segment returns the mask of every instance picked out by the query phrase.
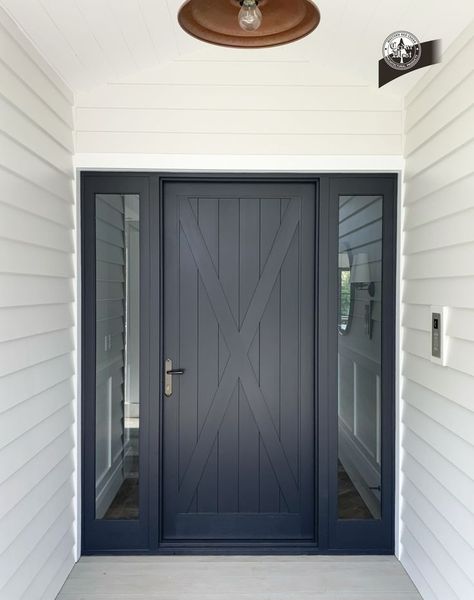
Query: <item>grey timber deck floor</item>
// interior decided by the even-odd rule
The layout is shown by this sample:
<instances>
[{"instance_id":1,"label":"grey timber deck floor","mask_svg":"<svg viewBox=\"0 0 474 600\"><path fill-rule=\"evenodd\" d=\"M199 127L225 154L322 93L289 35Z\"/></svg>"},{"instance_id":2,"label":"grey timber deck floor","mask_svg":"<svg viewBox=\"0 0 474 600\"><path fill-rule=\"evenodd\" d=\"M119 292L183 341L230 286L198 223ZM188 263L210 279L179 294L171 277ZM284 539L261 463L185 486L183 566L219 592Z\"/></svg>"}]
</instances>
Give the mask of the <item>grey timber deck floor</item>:
<instances>
[{"instance_id":1,"label":"grey timber deck floor","mask_svg":"<svg viewBox=\"0 0 474 600\"><path fill-rule=\"evenodd\" d=\"M58 600L289 600L422 600L400 563L393 557L323 557L319 556L213 557L84 557L77 563L59 595Z\"/></svg>"}]
</instances>

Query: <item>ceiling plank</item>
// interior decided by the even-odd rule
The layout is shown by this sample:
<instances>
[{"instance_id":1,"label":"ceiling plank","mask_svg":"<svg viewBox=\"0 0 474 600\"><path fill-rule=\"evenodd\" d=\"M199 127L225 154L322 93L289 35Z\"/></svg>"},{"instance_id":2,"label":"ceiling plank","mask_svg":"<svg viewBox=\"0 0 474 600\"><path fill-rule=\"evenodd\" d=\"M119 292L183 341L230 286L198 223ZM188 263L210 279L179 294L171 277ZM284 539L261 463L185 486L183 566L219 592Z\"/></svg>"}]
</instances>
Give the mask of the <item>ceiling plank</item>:
<instances>
[{"instance_id":1,"label":"ceiling plank","mask_svg":"<svg viewBox=\"0 0 474 600\"><path fill-rule=\"evenodd\" d=\"M56 27L62 34L66 42L71 48L88 75L88 80L95 83L100 82L107 78L110 72L110 68L108 64L104 53L96 38L92 34L88 25L74 0L41 0L42 5Z\"/></svg>"},{"instance_id":2,"label":"ceiling plank","mask_svg":"<svg viewBox=\"0 0 474 600\"><path fill-rule=\"evenodd\" d=\"M108 6L103 2L96 0L76 0L77 5L89 27L91 33L101 47L111 68L110 78L120 77L128 73L135 71L137 67L126 41L124 34L111 14Z\"/></svg>"},{"instance_id":3,"label":"ceiling plank","mask_svg":"<svg viewBox=\"0 0 474 600\"><path fill-rule=\"evenodd\" d=\"M66 83L73 88L82 88L88 77L87 70L66 40L63 33L58 28L38 0L32 0L28 3L15 0L1 0L3 6L11 16L19 25L33 43Z\"/></svg>"},{"instance_id":4,"label":"ceiling plank","mask_svg":"<svg viewBox=\"0 0 474 600\"><path fill-rule=\"evenodd\" d=\"M132 55L137 69L143 69L156 64L157 60L155 50L149 29L142 15L141 8L138 0L130 0L127 2L119 2L108 0L107 3L111 14L116 20L119 27L124 34L124 37Z\"/></svg>"},{"instance_id":5,"label":"ceiling plank","mask_svg":"<svg viewBox=\"0 0 474 600\"><path fill-rule=\"evenodd\" d=\"M177 22L172 17L173 13L171 12L167 2L163 0L159 2L155 0L138 0L139 5L153 43L158 61L163 62L179 56L179 52L176 40L176 30L178 26Z\"/></svg>"}]
</instances>

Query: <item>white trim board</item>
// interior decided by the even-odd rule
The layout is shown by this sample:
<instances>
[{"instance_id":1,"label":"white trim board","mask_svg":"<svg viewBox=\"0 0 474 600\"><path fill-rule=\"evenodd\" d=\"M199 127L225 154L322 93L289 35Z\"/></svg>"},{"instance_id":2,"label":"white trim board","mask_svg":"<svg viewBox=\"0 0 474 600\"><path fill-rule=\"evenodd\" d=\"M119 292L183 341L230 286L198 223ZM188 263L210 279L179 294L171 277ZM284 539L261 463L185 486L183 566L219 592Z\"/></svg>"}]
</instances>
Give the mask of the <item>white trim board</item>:
<instances>
[{"instance_id":1,"label":"white trim board","mask_svg":"<svg viewBox=\"0 0 474 600\"><path fill-rule=\"evenodd\" d=\"M268 172L375 172L392 172L402 173L405 162L401 156L394 155L380 156L371 155L363 156L299 156L223 155L180 155L138 154L75 154L74 163L77 170L84 170L131 171L135 170L158 171L199 171L216 172L220 171L249 172L261 171Z\"/></svg>"}]
</instances>

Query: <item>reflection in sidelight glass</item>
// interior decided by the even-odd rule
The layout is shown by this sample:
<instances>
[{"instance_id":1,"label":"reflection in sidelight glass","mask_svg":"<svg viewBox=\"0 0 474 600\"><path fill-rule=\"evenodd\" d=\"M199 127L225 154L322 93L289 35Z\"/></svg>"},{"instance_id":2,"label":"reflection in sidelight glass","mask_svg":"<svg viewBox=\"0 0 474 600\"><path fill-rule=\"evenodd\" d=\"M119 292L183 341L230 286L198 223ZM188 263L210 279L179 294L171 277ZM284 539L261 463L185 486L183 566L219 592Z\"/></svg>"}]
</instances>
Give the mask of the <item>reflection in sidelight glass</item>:
<instances>
[{"instance_id":1,"label":"reflection in sidelight glass","mask_svg":"<svg viewBox=\"0 0 474 600\"><path fill-rule=\"evenodd\" d=\"M381 421L380 408L381 346L382 218L383 198L379 196L339 196L339 226L338 335L338 519L380 519L381 481Z\"/></svg>"},{"instance_id":2,"label":"reflection in sidelight glass","mask_svg":"<svg viewBox=\"0 0 474 600\"><path fill-rule=\"evenodd\" d=\"M338 328L340 334L345 335L349 334L352 319L354 299L354 288L351 284L351 254L347 251L339 251L338 280Z\"/></svg>"},{"instance_id":3,"label":"reflection in sidelight glass","mask_svg":"<svg viewBox=\"0 0 474 600\"><path fill-rule=\"evenodd\" d=\"M139 207L139 199L137 195L97 194L96 199L96 519L137 519L139 515L139 381Z\"/></svg>"}]
</instances>

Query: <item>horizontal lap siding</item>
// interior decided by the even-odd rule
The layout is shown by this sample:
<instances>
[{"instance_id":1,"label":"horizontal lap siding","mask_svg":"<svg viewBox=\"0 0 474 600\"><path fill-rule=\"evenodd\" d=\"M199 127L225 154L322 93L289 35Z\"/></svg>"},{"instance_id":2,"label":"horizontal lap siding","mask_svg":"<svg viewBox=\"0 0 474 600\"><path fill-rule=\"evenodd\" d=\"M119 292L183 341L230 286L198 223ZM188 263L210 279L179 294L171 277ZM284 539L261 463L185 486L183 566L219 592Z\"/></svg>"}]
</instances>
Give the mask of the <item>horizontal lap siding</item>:
<instances>
[{"instance_id":1,"label":"horizontal lap siding","mask_svg":"<svg viewBox=\"0 0 474 600\"><path fill-rule=\"evenodd\" d=\"M402 314L403 342L402 386L403 452L401 559L426 600L469 600L474 597L474 231L474 121L473 94L474 28L471 24L447 51L442 65L432 68L408 96L406 110L406 182L404 231L403 306ZM430 363L430 305L446 305L449 310L447 325L448 344L447 367Z\"/></svg>"},{"instance_id":2,"label":"horizontal lap siding","mask_svg":"<svg viewBox=\"0 0 474 600\"><path fill-rule=\"evenodd\" d=\"M74 370L75 334L74 282L75 272L73 175L72 96L57 80L5 14L0 12L0 236L0 598L7 600L53 600L74 562L74 403L75 399Z\"/></svg>"},{"instance_id":3,"label":"horizontal lap siding","mask_svg":"<svg viewBox=\"0 0 474 600\"><path fill-rule=\"evenodd\" d=\"M319 73L313 63L289 65L285 63L239 61L200 61L180 60L150 71L145 71L125 82L112 82L88 92L78 93L76 100L76 148L78 153L128 154L309 155L400 155L402 134L401 99L373 89L326 71Z\"/></svg>"}]
</instances>

